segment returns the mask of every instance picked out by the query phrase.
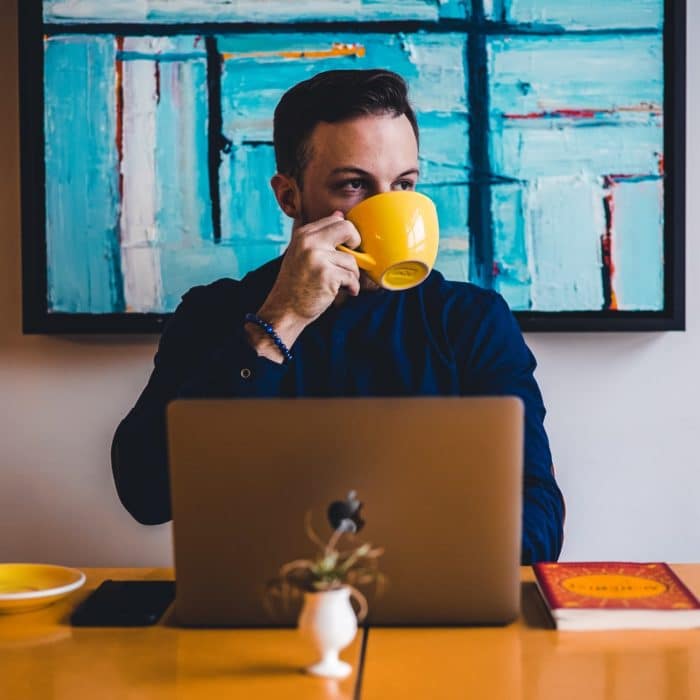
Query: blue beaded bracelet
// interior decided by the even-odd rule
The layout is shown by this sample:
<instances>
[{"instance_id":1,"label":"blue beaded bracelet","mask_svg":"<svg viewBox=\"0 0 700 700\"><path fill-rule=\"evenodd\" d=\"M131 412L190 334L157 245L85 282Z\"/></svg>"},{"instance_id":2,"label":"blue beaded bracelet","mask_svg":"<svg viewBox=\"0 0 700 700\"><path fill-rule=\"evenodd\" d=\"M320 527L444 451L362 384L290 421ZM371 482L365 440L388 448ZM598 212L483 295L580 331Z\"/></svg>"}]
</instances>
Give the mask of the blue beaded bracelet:
<instances>
[{"instance_id":1,"label":"blue beaded bracelet","mask_svg":"<svg viewBox=\"0 0 700 700\"><path fill-rule=\"evenodd\" d=\"M286 363L293 361L293 355L278 335L271 324L256 315L252 313L246 313L245 317L245 321L254 323L263 329L270 337L284 357Z\"/></svg>"}]
</instances>

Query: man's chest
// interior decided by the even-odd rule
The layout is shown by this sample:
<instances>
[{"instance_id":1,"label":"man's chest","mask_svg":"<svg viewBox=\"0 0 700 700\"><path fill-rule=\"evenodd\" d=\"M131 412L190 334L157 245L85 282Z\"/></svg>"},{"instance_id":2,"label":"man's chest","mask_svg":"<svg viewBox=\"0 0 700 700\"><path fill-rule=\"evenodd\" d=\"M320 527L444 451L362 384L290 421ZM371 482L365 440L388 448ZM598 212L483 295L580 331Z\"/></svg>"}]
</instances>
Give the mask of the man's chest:
<instances>
[{"instance_id":1,"label":"man's chest","mask_svg":"<svg viewBox=\"0 0 700 700\"><path fill-rule=\"evenodd\" d=\"M438 352L433 339L420 323L381 325L373 324L369 318L369 322L347 325L336 323L319 324L302 335L295 346L295 358L286 388L290 395L353 396L451 395L460 392L455 362L444 357L444 353Z\"/></svg>"}]
</instances>

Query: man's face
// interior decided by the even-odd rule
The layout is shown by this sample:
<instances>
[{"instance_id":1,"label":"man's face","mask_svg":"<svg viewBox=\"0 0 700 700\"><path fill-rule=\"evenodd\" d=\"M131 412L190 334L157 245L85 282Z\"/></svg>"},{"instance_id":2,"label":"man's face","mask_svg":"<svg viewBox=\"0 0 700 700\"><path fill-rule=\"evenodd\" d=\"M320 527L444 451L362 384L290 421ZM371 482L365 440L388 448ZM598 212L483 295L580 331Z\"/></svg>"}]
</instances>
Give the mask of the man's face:
<instances>
[{"instance_id":1,"label":"man's face","mask_svg":"<svg viewBox=\"0 0 700 700\"><path fill-rule=\"evenodd\" d=\"M373 195L394 190L414 190L418 177L418 149L415 135L407 117L385 114L361 116L337 123L320 122L314 129L309 140L311 156L303 174L303 188L296 194L300 204L295 221L296 226L318 220L338 210L345 214L356 204Z\"/></svg>"}]
</instances>

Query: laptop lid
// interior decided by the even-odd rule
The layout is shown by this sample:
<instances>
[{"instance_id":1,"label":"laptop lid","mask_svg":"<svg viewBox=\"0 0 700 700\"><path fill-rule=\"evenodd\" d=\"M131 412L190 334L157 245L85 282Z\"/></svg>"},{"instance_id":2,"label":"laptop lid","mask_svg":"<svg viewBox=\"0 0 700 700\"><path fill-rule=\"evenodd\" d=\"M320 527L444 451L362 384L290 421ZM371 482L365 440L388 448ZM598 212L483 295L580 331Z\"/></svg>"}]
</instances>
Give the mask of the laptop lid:
<instances>
[{"instance_id":1,"label":"laptop lid","mask_svg":"<svg viewBox=\"0 0 700 700\"><path fill-rule=\"evenodd\" d=\"M311 509L313 527L325 540L332 532L325 515L329 504L355 490L363 504L364 527L356 537L386 549L378 563L388 582L380 597L367 590L371 624L408 625L504 624L518 616L522 502L523 404L516 397L176 400L168 405L167 416L176 576L176 617L181 624L212 626L265 626L294 625L299 607L270 614L264 603L265 584L290 560L313 556L318 550L305 534L304 516Z\"/></svg>"}]
</instances>

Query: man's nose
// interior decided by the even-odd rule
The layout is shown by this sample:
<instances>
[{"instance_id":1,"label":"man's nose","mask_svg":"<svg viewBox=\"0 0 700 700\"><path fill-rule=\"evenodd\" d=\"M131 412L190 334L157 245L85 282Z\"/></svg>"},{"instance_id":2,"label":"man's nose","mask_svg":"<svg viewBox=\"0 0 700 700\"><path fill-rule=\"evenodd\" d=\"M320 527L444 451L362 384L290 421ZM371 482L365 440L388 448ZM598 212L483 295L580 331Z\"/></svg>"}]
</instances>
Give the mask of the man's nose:
<instances>
[{"instance_id":1,"label":"man's nose","mask_svg":"<svg viewBox=\"0 0 700 700\"><path fill-rule=\"evenodd\" d=\"M392 190L393 181L381 181L375 178L369 185L366 191L365 199L366 199L377 194L393 191Z\"/></svg>"}]
</instances>

